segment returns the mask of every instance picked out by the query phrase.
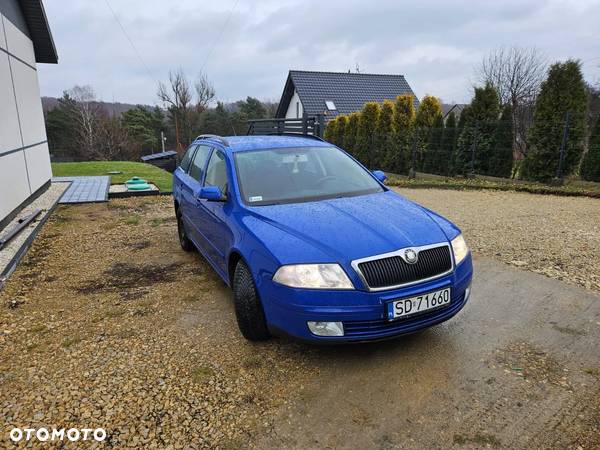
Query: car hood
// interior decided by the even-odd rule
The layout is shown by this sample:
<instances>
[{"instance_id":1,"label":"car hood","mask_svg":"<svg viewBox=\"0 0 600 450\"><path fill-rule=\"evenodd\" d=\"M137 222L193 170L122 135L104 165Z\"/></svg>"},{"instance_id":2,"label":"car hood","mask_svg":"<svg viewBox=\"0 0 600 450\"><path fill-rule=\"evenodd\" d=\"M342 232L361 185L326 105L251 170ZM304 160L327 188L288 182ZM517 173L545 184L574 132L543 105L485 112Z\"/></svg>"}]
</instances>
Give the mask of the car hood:
<instances>
[{"instance_id":1,"label":"car hood","mask_svg":"<svg viewBox=\"0 0 600 450\"><path fill-rule=\"evenodd\" d=\"M346 262L359 258L388 252L411 246L419 246L448 241L449 237L441 228L446 225L445 230L456 228L450 223L440 224L444 219L439 216L434 217L424 208L391 191L374 194L309 202L265 206L249 208L250 214L255 220L246 223L256 231L257 236L282 263L339 261Z\"/></svg>"}]
</instances>

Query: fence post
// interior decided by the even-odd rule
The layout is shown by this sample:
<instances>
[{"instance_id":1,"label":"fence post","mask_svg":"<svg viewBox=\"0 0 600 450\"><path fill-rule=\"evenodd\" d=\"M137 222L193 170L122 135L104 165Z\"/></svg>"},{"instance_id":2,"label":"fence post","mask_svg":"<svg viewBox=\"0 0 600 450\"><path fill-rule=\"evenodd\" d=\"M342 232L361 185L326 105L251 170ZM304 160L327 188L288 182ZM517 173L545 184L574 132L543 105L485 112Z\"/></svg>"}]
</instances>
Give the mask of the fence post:
<instances>
[{"instance_id":1,"label":"fence post","mask_svg":"<svg viewBox=\"0 0 600 450\"><path fill-rule=\"evenodd\" d=\"M568 139L569 126L570 118L570 111L566 111L565 120L559 156L559 161L556 175L556 179L562 181L563 177L563 169L565 152L566 148L566 144Z\"/></svg>"},{"instance_id":2,"label":"fence post","mask_svg":"<svg viewBox=\"0 0 600 450\"><path fill-rule=\"evenodd\" d=\"M471 147L471 156L469 177L474 179L475 173L475 155L477 147L478 133L478 123L476 120L475 125L475 127L473 141Z\"/></svg>"},{"instance_id":3,"label":"fence post","mask_svg":"<svg viewBox=\"0 0 600 450\"><path fill-rule=\"evenodd\" d=\"M416 177L416 167L417 145L417 133L416 128L413 137L412 148L411 167L409 171L408 177L411 179L415 179Z\"/></svg>"}]
</instances>

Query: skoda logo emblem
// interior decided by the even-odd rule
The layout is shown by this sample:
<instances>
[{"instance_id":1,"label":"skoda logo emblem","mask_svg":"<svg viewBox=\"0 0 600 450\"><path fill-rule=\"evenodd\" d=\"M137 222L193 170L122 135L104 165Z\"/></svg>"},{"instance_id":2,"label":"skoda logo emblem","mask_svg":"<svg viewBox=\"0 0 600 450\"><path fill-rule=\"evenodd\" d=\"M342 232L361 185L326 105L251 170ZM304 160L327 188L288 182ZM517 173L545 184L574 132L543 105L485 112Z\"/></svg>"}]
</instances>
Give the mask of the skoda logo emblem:
<instances>
[{"instance_id":1,"label":"skoda logo emblem","mask_svg":"<svg viewBox=\"0 0 600 450\"><path fill-rule=\"evenodd\" d=\"M415 264L418 260L418 256L417 252L413 249L406 249L404 253L404 258L407 263L411 264Z\"/></svg>"}]
</instances>

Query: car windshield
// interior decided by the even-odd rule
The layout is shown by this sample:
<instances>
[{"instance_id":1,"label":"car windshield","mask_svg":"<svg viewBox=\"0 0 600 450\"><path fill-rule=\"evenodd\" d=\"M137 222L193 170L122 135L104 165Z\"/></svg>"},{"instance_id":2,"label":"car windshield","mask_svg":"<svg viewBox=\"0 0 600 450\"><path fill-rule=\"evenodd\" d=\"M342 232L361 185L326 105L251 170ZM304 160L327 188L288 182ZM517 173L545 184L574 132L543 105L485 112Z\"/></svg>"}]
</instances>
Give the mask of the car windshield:
<instances>
[{"instance_id":1,"label":"car windshield","mask_svg":"<svg viewBox=\"0 0 600 450\"><path fill-rule=\"evenodd\" d=\"M332 198L353 196L381 192L383 188L370 174L345 153L334 147L303 147L236 152L234 155L241 193L244 202L252 206L309 201Z\"/></svg>"}]
</instances>

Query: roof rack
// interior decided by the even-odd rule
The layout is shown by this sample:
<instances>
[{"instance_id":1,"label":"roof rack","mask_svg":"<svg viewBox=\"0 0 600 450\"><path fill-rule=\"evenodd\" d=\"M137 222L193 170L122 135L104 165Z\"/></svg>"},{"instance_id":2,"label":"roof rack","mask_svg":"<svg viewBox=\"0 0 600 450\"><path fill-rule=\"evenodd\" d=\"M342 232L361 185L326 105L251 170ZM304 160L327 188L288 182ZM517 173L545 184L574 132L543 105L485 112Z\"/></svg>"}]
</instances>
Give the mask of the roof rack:
<instances>
[{"instance_id":1,"label":"roof rack","mask_svg":"<svg viewBox=\"0 0 600 450\"><path fill-rule=\"evenodd\" d=\"M275 132L272 132L268 133L264 133L260 135L271 136L275 135L278 136L285 136L300 137L313 139L318 140L323 142L327 142L324 139L319 136L317 136L313 134L308 134L297 132L281 132L279 133Z\"/></svg>"},{"instance_id":2,"label":"roof rack","mask_svg":"<svg viewBox=\"0 0 600 450\"><path fill-rule=\"evenodd\" d=\"M325 124L325 117L322 113L314 116L304 116L300 118L284 118L258 119L248 120L248 135L285 135L313 137L322 141Z\"/></svg>"},{"instance_id":3,"label":"roof rack","mask_svg":"<svg viewBox=\"0 0 600 450\"><path fill-rule=\"evenodd\" d=\"M226 146L229 146L229 142L224 138L218 135L210 134L203 134L196 137L195 140L208 139L212 139L218 141L222 144Z\"/></svg>"}]
</instances>

